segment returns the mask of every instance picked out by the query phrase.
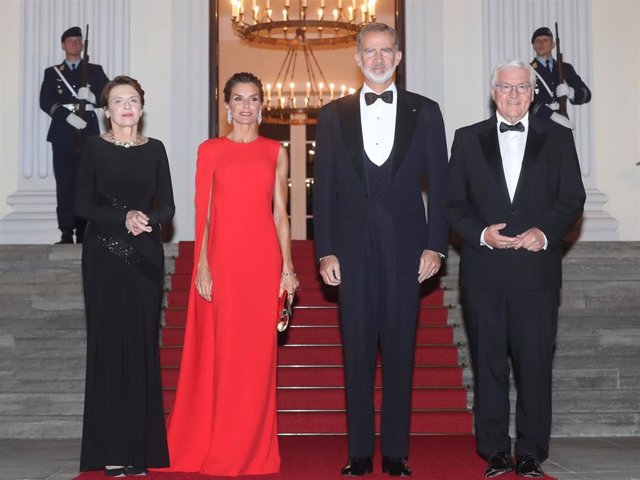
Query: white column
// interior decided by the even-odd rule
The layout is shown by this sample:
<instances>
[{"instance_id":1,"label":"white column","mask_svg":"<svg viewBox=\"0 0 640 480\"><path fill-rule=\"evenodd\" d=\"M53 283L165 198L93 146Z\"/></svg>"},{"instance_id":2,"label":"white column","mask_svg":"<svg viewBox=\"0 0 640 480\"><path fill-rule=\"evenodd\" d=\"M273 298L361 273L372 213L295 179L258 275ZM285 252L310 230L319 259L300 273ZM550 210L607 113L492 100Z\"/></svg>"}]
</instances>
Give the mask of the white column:
<instances>
[{"instance_id":1,"label":"white column","mask_svg":"<svg viewBox=\"0 0 640 480\"><path fill-rule=\"evenodd\" d=\"M484 83L486 92L490 91L490 74L493 67L502 60L509 58L516 58L529 62L535 55L530 42L533 31L539 27L548 26L553 32L557 21L563 57L567 63L571 63L587 85L593 87L591 19L591 0L545 0L541 1L521 0L482 0L483 17ZM607 195L597 189L595 184L594 127L591 104L574 106L567 102L568 114L575 125L574 134L587 196L580 240L618 240L618 222L602 208L608 201ZM485 112L487 117L492 112L488 92Z\"/></svg>"},{"instance_id":2,"label":"white column","mask_svg":"<svg viewBox=\"0 0 640 480\"><path fill-rule=\"evenodd\" d=\"M51 243L59 238L56 216L55 180L53 175L51 147L45 140L51 118L39 109L39 93L45 67L61 62L64 57L60 45L61 34L71 26L80 26L85 34L86 25L90 24L89 41L89 51L92 63L101 63L108 77L127 71L129 60L129 0L111 0L107 2L99 0L24 0L21 4L21 36L15 48L20 48L23 61L18 73L22 87L20 92L18 189L6 200L13 210L0 221L0 243Z\"/></svg>"},{"instance_id":3,"label":"white column","mask_svg":"<svg viewBox=\"0 0 640 480\"><path fill-rule=\"evenodd\" d=\"M445 26L443 20L445 7L442 0L405 0L405 10L406 14L405 23L406 32L405 39L405 49L402 61L405 65L407 89L428 97L442 104L445 96L444 73L443 63L445 50L443 32Z\"/></svg>"},{"instance_id":4,"label":"white column","mask_svg":"<svg viewBox=\"0 0 640 480\"><path fill-rule=\"evenodd\" d=\"M307 238L306 219L306 153L307 149L306 138L306 126L303 124L294 124L290 126L290 159L289 163L290 167L289 175L291 183L290 196L290 208L291 236L293 240L303 240ZM293 116L297 119L301 119L305 116Z\"/></svg>"},{"instance_id":5,"label":"white column","mask_svg":"<svg viewBox=\"0 0 640 480\"><path fill-rule=\"evenodd\" d=\"M173 1L171 7L172 37L171 86L173 93L171 97L171 120L170 131L167 137L172 144L168 145L176 211L173 221L175 233L171 241L190 240L194 238L195 222L194 193L197 150L199 144L208 137L209 97L214 94L209 91L209 46L209 24L210 16L208 0L191 0L187 2ZM162 103L160 99L155 107L158 111L158 115L168 115L168 112L162 112Z\"/></svg>"}]
</instances>

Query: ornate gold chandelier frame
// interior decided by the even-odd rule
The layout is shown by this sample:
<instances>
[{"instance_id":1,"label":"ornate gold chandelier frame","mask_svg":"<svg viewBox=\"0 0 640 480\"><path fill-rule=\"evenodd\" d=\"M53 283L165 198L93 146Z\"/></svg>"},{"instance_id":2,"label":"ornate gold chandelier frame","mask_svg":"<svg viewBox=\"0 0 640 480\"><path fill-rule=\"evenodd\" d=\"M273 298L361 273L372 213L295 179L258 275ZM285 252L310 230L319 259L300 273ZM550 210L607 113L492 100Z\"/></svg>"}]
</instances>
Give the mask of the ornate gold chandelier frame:
<instances>
[{"instance_id":1,"label":"ornate gold chandelier frame","mask_svg":"<svg viewBox=\"0 0 640 480\"><path fill-rule=\"evenodd\" d=\"M232 10L232 26L235 33L248 42L272 46L287 46L287 52L274 82L265 86L265 107L263 111L263 122L274 124L315 124L318 110L325 102L352 92L344 85L337 86L327 81L313 51L314 46L324 46L347 45L354 42L363 23L375 22L375 0L334 0L336 5L327 18L326 0L318 0L317 19L309 18L308 0L297 0L297 19L291 19L291 0L283 0L282 20L275 20L270 0L263 0L265 8L261 9L254 0L249 15L245 15L243 0L231 0ZM306 75L306 82L296 83L296 63L299 52L303 58ZM362 21L356 23L356 16L359 11ZM356 3L361 3L361 7L356 10Z\"/></svg>"}]
</instances>

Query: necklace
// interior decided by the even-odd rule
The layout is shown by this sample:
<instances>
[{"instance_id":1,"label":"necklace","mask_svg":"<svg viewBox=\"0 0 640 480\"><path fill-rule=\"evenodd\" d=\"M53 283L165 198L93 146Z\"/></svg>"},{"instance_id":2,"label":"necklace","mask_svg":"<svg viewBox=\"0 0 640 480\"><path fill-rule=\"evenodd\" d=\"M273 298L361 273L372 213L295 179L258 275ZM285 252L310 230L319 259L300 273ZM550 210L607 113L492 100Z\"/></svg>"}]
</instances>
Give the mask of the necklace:
<instances>
[{"instance_id":1,"label":"necklace","mask_svg":"<svg viewBox=\"0 0 640 480\"><path fill-rule=\"evenodd\" d=\"M115 138L112 131L109 131L107 135L109 141L110 141L117 146L121 146L125 148L129 148L133 146L136 146L143 143L144 138L141 133L137 133L135 139L131 141L122 141Z\"/></svg>"}]
</instances>

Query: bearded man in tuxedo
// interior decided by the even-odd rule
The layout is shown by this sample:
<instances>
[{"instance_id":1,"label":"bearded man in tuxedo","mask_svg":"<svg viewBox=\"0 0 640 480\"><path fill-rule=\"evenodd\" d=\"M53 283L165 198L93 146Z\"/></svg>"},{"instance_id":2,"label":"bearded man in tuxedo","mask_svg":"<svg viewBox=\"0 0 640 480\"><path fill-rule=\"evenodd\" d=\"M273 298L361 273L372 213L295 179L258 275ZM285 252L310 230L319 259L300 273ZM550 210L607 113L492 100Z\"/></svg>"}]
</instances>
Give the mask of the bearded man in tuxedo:
<instances>
[{"instance_id":1,"label":"bearded man in tuxedo","mask_svg":"<svg viewBox=\"0 0 640 480\"><path fill-rule=\"evenodd\" d=\"M394 84L394 72L402 57L395 30L384 24L372 23L364 26L358 35L355 59L365 78L362 88L323 107L318 116L314 189L314 211L315 241L320 273L326 285L338 286L346 383L349 459L341 473L346 476L358 476L372 472L375 430L374 383L378 344L382 352L384 381L381 420L382 470L392 476L408 476L412 473L407 463L414 345L420 295L420 283L436 274L447 251L448 229L441 209L447 162L447 152L443 119L437 103L420 95L403 90ZM422 189L426 176L428 191L428 217L425 213Z\"/></svg>"}]
</instances>

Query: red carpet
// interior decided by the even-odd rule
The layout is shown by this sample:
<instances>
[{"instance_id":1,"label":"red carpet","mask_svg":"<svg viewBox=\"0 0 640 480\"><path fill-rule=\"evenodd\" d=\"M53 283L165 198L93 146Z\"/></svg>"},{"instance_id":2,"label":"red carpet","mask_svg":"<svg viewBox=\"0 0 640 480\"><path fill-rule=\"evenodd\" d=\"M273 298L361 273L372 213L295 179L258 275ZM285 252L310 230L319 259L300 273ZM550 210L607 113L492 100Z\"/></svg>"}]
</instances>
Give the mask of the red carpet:
<instances>
[{"instance_id":1,"label":"red carpet","mask_svg":"<svg viewBox=\"0 0 640 480\"><path fill-rule=\"evenodd\" d=\"M278 359L278 423L280 433L340 433L346 433L343 364L337 303L337 289L326 288L318 277L312 241L294 241L292 247L295 267L301 284L290 329L280 340ZM453 340L453 328L447 324L447 309L443 304L443 289L433 288L422 297L415 358L412 433L431 434L471 434L472 418L467 408L466 390L462 384L462 369L458 361L458 349ZM184 334L184 324L193 263L193 242L181 242L176 260L171 289L167 295L168 306L165 312L165 327L162 331L161 360L165 409L170 411L174 398ZM379 387L376 392L376 406L380 405L381 396ZM381 370L378 368L376 386L381 386Z\"/></svg>"},{"instance_id":2,"label":"red carpet","mask_svg":"<svg viewBox=\"0 0 640 480\"><path fill-rule=\"evenodd\" d=\"M319 480L340 478L340 469L346 460L346 422L342 360L337 302L337 290L324 287L317 273L312 241L293 241L294 264L301 284L295 305L292 323L287 333L281 337L278 357L278 426L280 437L282 465L280 474L258 477L267 479ZM458 349L453 340L453 327L447 324L447 307L443 305L443 289L433 287L422 297L417 338L411 425L410 464L414 470L412 478L434 480L479 480L484 478L485 461L476 455L472 432L472 416L467 407L467 392L462 383L462 369L458 361ZM192 271L193 242L181 242L176 260L171 289L167 294L168 306L164 313L165 325L162 331L161 357L164 403L168 414L173 403L179 368L186 315L186 307ZM215 478L197 474L154 473L146 477L152 480L201 480ZM367 480L389 479L380 471L379 447L376 452L373 474L362 477ZM381 404L381 368L377 370L376 381L376 407ZM78 475L77 480L105 479L101 471ZM514 473L499 477L505 480L519 478Z\"/></svg>"},{"instance_id":3,"label":"red carpet","mask_svg":"<svg viewBox=\"0 0 640 480\"><path fill-rule=\"evenodd\" d=\"M416 480L484 480L485 462L475 454L474 440L470 435L463 436L415 436L411 437L409 463L413 470L412 478ZM281 470L280 474L260 476L243 476L237 478L247 480L251 479L280 480L319 480L340 479L340 468L346 460L346 436L284 436L279 438L282 458ZM181 473L153 473L146 477L150 480L209 480L228 477L214 477L197 474ZM381 472L379 454L374 459L374 473L360 478L364 480L388 480L393 478ZM103 480L107 478L100 472L87 472L78 476L75 480ZM523 478L511 473L498 477L502 480L513 480Z\"/></svg>"}]
</instances>

